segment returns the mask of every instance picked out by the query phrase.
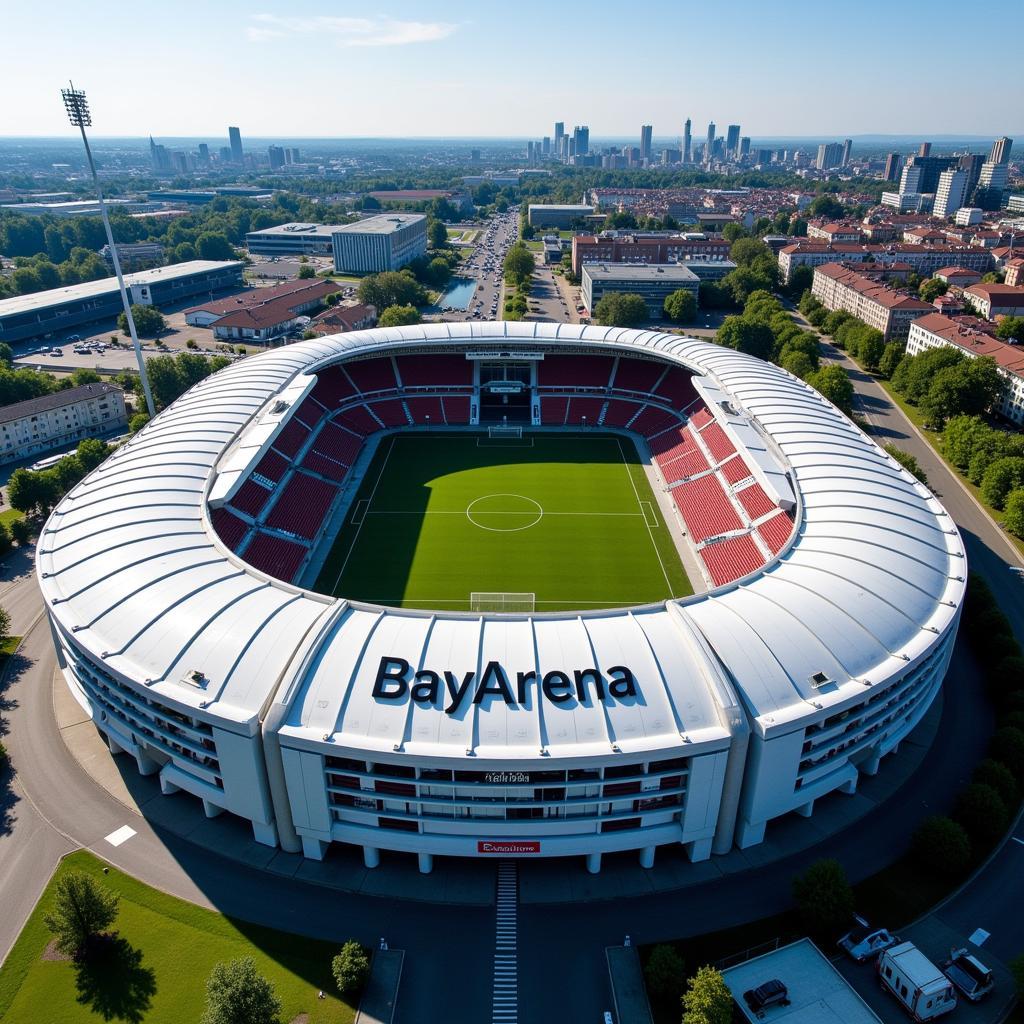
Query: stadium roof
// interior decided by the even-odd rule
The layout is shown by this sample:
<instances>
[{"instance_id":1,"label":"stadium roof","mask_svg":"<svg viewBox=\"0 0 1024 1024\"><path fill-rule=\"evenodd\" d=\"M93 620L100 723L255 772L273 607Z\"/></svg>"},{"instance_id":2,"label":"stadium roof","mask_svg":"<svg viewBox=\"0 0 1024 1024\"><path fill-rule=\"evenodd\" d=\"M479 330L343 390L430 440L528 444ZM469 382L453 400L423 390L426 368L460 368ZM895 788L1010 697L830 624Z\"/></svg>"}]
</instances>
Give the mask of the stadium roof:
<instances>
[{"instance_id":1,"label":"stadium roof","mask_svg":"<svg viewBox=\"0 0 1024 1024\"><path fill-rule=\"evenodd\" d=\"M772 365L710 343L659 333L561 324L455 323L367 331L312 340L243 360L198 384L71 491L50 518L37 547L41 586L59 624L111 671L148 683L164 701L252 733L274 700L281 706L285 732L301 741L452 757L516 758L640 752L723 740L738 699L745 704L754 727L766 734L801 729L809 714L829 715L864 701L865 687L887 684L933 648L937 636L955 625L967 573L962 544L955 526L934 496L811 388ZM791 478L797 501L795 538L764 571L706 594L641 609L503 616L378 608L317 595L260 574L226 549L211 530L206 502L220 463L230 477L233 456L282 400L296 405L313 381L307 374L348 356L459 344L478 349L490 342L659 354L702 375L761 428ZM370 691L380 658L387 654L442 671L479 671L492 656L511 672L528 665L544 670L633 665L643 700L569 710L553 719L543 700L512 720L503 699L486 700L451 715L439 707L372 701Z\"/></svg>"}]
</instances>

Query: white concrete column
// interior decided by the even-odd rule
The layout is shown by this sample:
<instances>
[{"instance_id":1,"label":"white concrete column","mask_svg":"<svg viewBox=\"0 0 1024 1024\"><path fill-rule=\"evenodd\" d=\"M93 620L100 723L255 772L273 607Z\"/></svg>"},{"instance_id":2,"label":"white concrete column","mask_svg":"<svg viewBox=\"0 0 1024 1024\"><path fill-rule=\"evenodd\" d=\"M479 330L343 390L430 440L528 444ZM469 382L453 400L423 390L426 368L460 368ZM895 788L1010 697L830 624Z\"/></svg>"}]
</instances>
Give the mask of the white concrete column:
<instances>
[{"instance_id":1,"label":"white concrete column","mask_svg":"<svg viewBox=\"0 0 1024 1024\"><path fill-rule=\"evenodd\" d=\"M418 864L420 873L427 874L431 873L433 865L433 855L429 853L424 853L422 852L418 854Z\"/></svg>"},{"instance_id":2,"label":"white concrete column","mask_svg":"<svg viewBox=\"0 0 1024 1024\"><path fill-rule=\"evenodd\" d=\"M208 818L214 818L223 813L224 809L208 800L204 799L202 801L204 815Z\"/></svg>"},{"instance_id":3,"label":"white concrete column","mask_svg":"<svg viewBox=\"0 0 1024 1024\"><path fill-rule=\"evenodd\" d=\"M169 781L161 774L159 781L161 793L166 796L174 794L180 791L180 787Z\"/></svg>"},{"instance_id":4,"label":"white concrete column","mask_svg":"<svg viewBox=\"0 0 1024 1024\"><path fill-rule=\"evenodd\" d=\"M652 846L639 850L639 860L640 866L644 869L649 869L653 867L656 847Z\"/></svg>"},{"instance_id":5,"label":"white concrete column","mask_svg":"<svg viewBox=\"0 0 1024 1024\"><path fill-rule=\"evenodd\" d=\"M277 831L273 822L268 823L264 823L253 821L252 826L255 840L263 845L274 847L278 846L277 837Z\"/></svg>"},{"instance_id":6,"label":"white concrete column","mask_svg":"<svg viewBox=\"0 0 1024 1024\"><path fill-rule=\"evenodd\" d=\"M301 836L303 857L319 861L323 859L327 848L327 843L314 837L309 836L305 834Z\"/></svg>"},{"instance_id":7,"label":"white concrete column","mask_svg":"<svg viewBox=\"0 0 1024 1024\"><path fill-rule=\"evenodd\" d=\"M690 842L687 846L687 854L690 861L695 862L703 861L709 859L712 851L713 839L702 839Z\"/></svg>"},{"instance_id":8,"label":"white concrete column","mask_svg":"<svg viewBox=\"0 0 1024 1024\"><path fill-rule=\"evenodd\" d=\"M375 868L379 865L380 857L378 848L363 846L363 853L364 865L370 869Z\"/></svg>"},{"instance_id":9,"label":"white concrete column","mask_svg":"<svg viewBox=\"0 0 1024 1024\"><path fill-rule=\"evenodd\" d=\"M811 817L813 813L814 801L811 800L795 809L797 814L803 817L807 818Z\"/></svg>"},{"instance_id":10,"label":"white concrete column","mask_svg":"<svg viewBox=\"0 0 1024 1024\"><path fill-rule=\"evenodd\" d=\"M840 788L840 792L848 795L852 795L856 793L857 785L857 776L854 776L843 783L843 784Z\"/></svg>"},{"instance_id":11,"label":"white concrete column","mask_svg":"<svg viewBox=\"0 0 1024 1024\"><path fill-rule=\"evenodd\" d=\"M876 775L879 769L881 757L880 754L876 753L860 766L860 771L867 776L872 776Z\"/></svg>"},{"instance_id":12,"label":"white concrete column","mask_svg":"<svg viewBox=\"0 0 1024 1024\"><path fill-rule=\"evenodd\" d=\"M596 874L600 872L601 866L601 853L597 852L598 853L591 853L586 856L586 868L589 873Z\"/></svg>"},{"instance_id":13,"label":"white concrete column","mask_svg":"<svg viewBox=\"0 0 1024 1024\"><path fill-rule=\"evenodd\" d=\"M144 776L148 776L159 772L161 766L154 760L140 750L138 750L135 757L139 774Z\"/></svg>"},{"instance_id":14,"label":"white concrete column","mask_svg":"<svg viewBox=\"0 0 1024 1024\"><path fill-rule=\"evenodd\" d=\"M126 753L125 749L109 734L103 734L109 750L112 755L117 755L122 753Z\"/></svg>"},{"instance_id":15,"label":"white concrete column","mask_svg":"<svg viewBox=\"0 0 1024 1024\"><path fill-rule=\"evenodd\" d=\"M741 818L736 828L736 846L742 850L758 844L764 840L766 823L764 821L750 822Z\"/></svg>"}]
</instances>

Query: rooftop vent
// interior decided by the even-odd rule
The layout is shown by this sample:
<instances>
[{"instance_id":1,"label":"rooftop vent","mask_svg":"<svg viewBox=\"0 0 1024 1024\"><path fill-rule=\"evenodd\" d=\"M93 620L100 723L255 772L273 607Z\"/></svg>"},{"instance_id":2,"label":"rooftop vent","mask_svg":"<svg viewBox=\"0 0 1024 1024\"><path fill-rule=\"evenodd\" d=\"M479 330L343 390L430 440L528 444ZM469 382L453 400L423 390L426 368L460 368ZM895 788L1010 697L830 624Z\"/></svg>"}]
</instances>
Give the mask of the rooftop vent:
<instances>
[{"instance_id":1,"label":"rooftop vent","mask_svg":"<svg viewBox=\"0 0 1024 1024\"><path fill-rule=\"evenodd\" d=\"M204 674L201 670L189 670L182 678L181 682L196 688L205 689L209 683L209 679Z\"/></svg>"},{"instance_id":2,"label":"rooftop vent","mask_svg":"<svg viewBox=\"0 0 1024 1024\"><path fill-rule=\"evenodd\" d=\"M819 689L834 682L834 680L825 673L820 671L810 675L809 680L812 687L816 689Z\"/></svg>"}]
</instances>

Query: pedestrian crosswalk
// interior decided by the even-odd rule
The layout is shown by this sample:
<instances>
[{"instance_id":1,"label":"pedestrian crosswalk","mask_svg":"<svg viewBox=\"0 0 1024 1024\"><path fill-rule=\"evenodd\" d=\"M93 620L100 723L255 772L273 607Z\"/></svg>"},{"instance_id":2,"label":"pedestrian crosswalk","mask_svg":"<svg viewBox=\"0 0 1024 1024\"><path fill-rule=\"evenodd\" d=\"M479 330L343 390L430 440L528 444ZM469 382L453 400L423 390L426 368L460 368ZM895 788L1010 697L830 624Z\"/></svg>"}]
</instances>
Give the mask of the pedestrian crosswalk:
<instances>
[{"instance_id":1,"label":"pedestrian crosswalk","mask_svg":"<svg viewBox=\"0 0 1024 1024\"><path fill-rule=\"evenodd\" d=\"M515 861L504 861L499 864L498 871L496 906L496 935L494 965L492 1008L492 1024L517 1024L518 1018L517 912L518 894L517 869Z\"/></svg>"}]
</instances>

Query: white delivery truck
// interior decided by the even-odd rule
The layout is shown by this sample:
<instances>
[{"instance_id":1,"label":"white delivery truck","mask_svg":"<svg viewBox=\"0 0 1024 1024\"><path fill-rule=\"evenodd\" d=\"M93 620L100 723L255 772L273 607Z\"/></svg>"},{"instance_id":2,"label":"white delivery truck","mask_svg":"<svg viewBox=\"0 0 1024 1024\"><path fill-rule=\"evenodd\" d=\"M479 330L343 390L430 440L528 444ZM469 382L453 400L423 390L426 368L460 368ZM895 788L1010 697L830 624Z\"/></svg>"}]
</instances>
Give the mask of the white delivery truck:
<instances>
[{"instance_id":1,"label":"white delivery truck","mask_svg":"<svg viewBox=\"0 0 1024 1024\"><path fill-rule=\"evenodd\" d=\"M884 951L877 961L877 969L882 987L890 992L912 1016L915 1021L928 1021L956 1009L957 1000L954 988L949 979L912 942L902 942Z\"/></svg>"}]
</instances>

